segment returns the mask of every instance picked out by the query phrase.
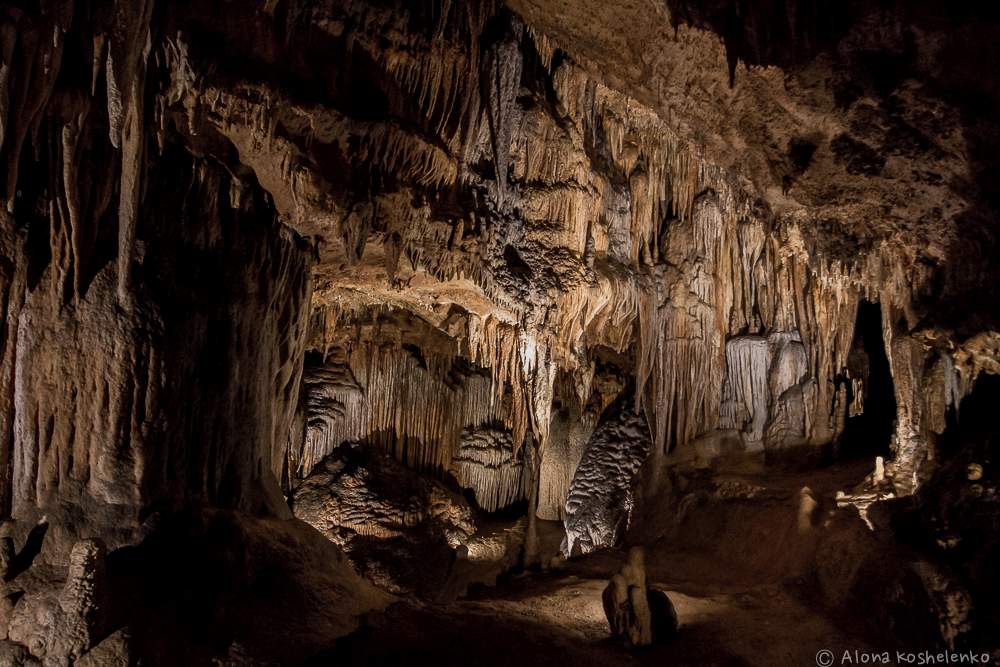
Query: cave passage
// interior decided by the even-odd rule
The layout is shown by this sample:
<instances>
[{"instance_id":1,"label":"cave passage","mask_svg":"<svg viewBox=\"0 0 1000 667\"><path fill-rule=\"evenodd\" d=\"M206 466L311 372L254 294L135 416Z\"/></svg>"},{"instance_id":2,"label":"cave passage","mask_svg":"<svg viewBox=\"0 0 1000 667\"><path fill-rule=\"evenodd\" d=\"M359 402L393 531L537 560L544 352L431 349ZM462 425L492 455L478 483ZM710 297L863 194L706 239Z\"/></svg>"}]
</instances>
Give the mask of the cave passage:
<instances>
[{"instance_id":1,"label":"cave passage","mask_svg":"<svg viewBox=\"0 0 1000 667\"><path fill-rule=\"evenodd\" d=\"M880 303L863 300L859 303L854 338L848 363L850 376L861 381L860 385L848 383L848 404L862 406L859 413L849 409L849 415L841 438L840 457L846 459L865 457L888 456L896 414L896 404L893 381L882 335L882 315Z\"/></svg>"},{"instance_id":2,"label":"cave passage","mask_svg":"<svg viewBox=\"0 0 1000 667\"><path fill-rule=\"evenodd\" d=\"M278 665L588 666L886 664L897 647L951 663L1000 665L1000 475L996 407L1000 399L1000 312L990 295L1000 270L1000 3L780 1L436 0L0 0L0 665L193 667Z\"/></svg>"}]
</instances>

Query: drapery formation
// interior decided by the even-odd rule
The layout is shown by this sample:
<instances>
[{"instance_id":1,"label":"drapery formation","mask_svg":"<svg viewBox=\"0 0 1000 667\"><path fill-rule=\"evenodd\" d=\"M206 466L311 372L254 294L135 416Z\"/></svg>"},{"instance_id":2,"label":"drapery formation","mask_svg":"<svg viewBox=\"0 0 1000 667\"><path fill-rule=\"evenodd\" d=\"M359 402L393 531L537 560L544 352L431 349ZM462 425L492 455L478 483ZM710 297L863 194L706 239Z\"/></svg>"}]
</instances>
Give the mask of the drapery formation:
<instances>
[{"instance_id":1,"label":"drapery formation","mask_svg":"<svg viewBox=\"0 0 1000 667\"><path fill-rule=\"evenodd\" d=\"M171 4L110 2L105 8L48 0L36 11L7 11L0 34L0 147L6 178L3 352L5 513L25 511L66 483L109 505L153 505L178 468L193 496L244 503L250 484L275 476L288 488L341 439L372 438L415 467L450 470L466 429L497 428L511 433L502 455L535 477L518 490L513 469L475 482L492 504L535 493L539 514L559 517L569 479L603 408L628 386L650 429L653 451L663 456L719 429L740 431L746 443L827 443L837 437L847 405L843 381L859 298L880 301L898 411L894 444L901 491L917 485L947 411L995 356L987 344L919 326L939 276L932 262L888 221L862 240L828 207L795 206L730 161L722 167L718 137L680 134L698 125L684 103L673 108L647 90L625 95L619 78L597 76L588 55L538 20L492 2L387 6L352 3ZM231 391L261 399L251 419L229 414L194 437L229 443L196 448L171 434L169 448L148 455L137 445L165 419L174 426L193 418L175 394L192 383L190 363L158 341L186 335L227 357L219 402ZM226 260L237 267L201 324L166 325L182 307L168 290L154 295L152 309L135 301L158 286L155 270L176 271L189 259L200 266ZM446 342L395 341L377 347L343 329L372 309L407 313L425 321ZM300 419L294 419L309 297L313 303L308 347L322 356L316 367L343 366L346 380L310 381ZM746 86L718 96L756 95L776 126L789 123L771 73L753 71ZM675 36L708 62L724 56L709 36L685 27ZM856 141L838 133L816 155L839 160ZM182 218L196 196L205 226L167 224L170 215ZM173 159L184 165L185 182L155 183ZM58 367L77 377L54 391L47 379ZM561 410L584 425L573 434L552 420ZM266 439L222 423L263 423ZM953 172L951 152L920 157ZM217 313L240 311L238 321L220 333ZM854 155L839 178L865 177ZM172 395L159 397L152 378L162 378ZM921 183L920 202L941 184ZM786 361L802 376L784 382ZM321 56L337 68L310 67Z\"/></svg>"}]
</instances>

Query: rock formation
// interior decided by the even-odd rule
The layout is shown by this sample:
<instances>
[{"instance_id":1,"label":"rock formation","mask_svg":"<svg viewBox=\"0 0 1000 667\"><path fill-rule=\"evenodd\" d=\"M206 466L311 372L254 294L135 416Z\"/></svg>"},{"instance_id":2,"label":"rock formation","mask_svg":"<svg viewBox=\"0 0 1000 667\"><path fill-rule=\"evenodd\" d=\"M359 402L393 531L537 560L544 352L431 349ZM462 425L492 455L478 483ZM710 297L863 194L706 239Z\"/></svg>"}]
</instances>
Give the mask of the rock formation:
<instances>
[{"instance_id":1,"label":"rock formation","mask_svg":"<svg viewBox=\"0 0 1000 667\"><path fill-rule=\"evenodd\" d=\"M465 500L436 481L420 477L388 456L378 454L371 443L345 443L321 462L296 490L292 500L295 515L315 528L349 554L359 572L390 592L419 592L430 595L446 580L457 550L468 551L469 538L476 532L474 517Z\"/></svg>"},{"instance_id":2,"label":"rock formation","mask_svg":"<svg viewBox=\"0 0 1000 667\"><path fill-rule=\"evenodd\" d=\"M603 593L603 603L612 636L627 643L631 647L649 646L654 642L665 642L675 635L678 625L677 615L669 598L664 592L647 586L644 550L640 547L632 547L628 553L628 560L619 573L613 576Z\"/></svg>"},{"instance_id":3,"label":"rock formation","mask_svg":"<svg viewBox=\"0 0 1000 667\"><path fill-rule=\"evenodd\" d=\"M104 637L107 623L108 594L105 564L106 551L101 543L92 540L78 542L71 550L66 582L61 590L49 597L31 597L15 607L8 628L9 639L28 647L32 655L54 664L65 658L78 659Z\"/></svg>"},{"instance_id":4,"label":"rock formation","mask_svg":"<svg viewBox=\"0 0 1000 667\"><path fill-rule=\"evenodd\" d=\"M989 293L998 276L1000 89L993 71L1000 20L994 9L915 3L748 2L492 0L343 0L11 0L0 3L0 569L0 653L13 662L113 661L130 652L152 664L312 658L390 600L355 571L402 595L434 588L461 556L488 552L530 567L548 557L547 522L559 522L567 557L616 546L629 531L656 528L656 516L680 514L678 480L710 475L733 461L780 467L882 457L877 478L846 494L841 507L921 552L905 569L944 620L936 631L951 644L996 621L995 607L955 582L962 578L992 586L994 446L990 420L973 416L1000 372L1000 311ZM266 643L280 629L298 642L288 655ZM149 628L156 611L170 617L160 636ZM968 524L968 546L946 546ZM159 580L155 570L176 557L176 570ZM409 572L386 569L402 555ZM633 642L647 644L648 622Z\"/></svg>"},{"instance_id":5,"label":"rock formation","mask_svg":"<svg viewBox=\"0 0 1000 667\"><path fill-rule=\"evenodd\" d=\"M617 544L626 533L634 502L631 485L633 478L648 454L650 443L645 421L626 407L621 410L616 418L608 421L595 431L577 468L567 497L565 522L566 536L561 549L565 555L583 554Z\"/></svg>"}]
</instances>

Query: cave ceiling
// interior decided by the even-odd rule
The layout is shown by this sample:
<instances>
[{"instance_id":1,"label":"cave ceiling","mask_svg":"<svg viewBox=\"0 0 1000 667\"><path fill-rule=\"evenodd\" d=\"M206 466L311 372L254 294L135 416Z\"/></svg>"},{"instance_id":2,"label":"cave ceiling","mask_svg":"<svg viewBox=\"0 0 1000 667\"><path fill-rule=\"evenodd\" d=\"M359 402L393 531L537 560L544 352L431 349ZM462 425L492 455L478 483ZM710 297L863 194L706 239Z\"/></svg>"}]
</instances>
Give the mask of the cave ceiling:
<instances>
[{"instance_id":1,"label":"cave ceiling","mask_svg":"<svg viewBox=\"0 0 1000 667\"><path fill-rule=\"evenodd\" d=\"M714 171L746 213L774 228L796 228L801 252L817 263L837 264L856 281L907 306L929 298L910 323L955 307L966 288L952 258L985 265L993 245L989 144L995 137L994 119L984 112L996 91L969 73L984 55L966 45L989 30L976 15L925 14L915 23L900 3L874 7L795 3L777 17L765 6L740 18L736 29L726 12L740 14L739 2L700 12L675 3L516 2L507 7L453 3L395 11L390 5L353 3L278 3L171 11L164 33L171 74L160 113L194 145L252 173L272 196L285 224L315 241L318 257L313 305L343 308L367 302L405 306L440 325L451 305L537 330L552 326L552 320L605 274L639 278L671 260L659 239L670 217L684 217L697 198L709 192L700 173ZM612 217L630 216L629 240L617 238ZM666 174L668 192L649 192L649 180ZM510 155L497 153L499 142L510 143ZM891 276L885 266L902 267L903 276ZM333 57L345 67L322 67Z\"/></svg>"}]
</instances>

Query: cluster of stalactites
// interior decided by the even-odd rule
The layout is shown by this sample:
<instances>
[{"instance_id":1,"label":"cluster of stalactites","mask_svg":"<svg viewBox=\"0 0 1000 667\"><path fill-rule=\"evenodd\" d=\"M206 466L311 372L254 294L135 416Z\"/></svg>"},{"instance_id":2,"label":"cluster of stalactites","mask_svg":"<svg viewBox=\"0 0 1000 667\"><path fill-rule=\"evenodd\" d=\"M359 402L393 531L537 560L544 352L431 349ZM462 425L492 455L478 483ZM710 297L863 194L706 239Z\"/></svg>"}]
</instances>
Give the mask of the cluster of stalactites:
<instances>
[{"instance_id":1,"label":"cluster of stalactites","mask_svg":"<svg viewBox=\"0 0 1000 667\"><path fill-rule=\"evenodd\" d=\"M802 249L796 228L789 226L769 231L763 221L751 215L743 215L721 181L707 180L708 192L698 200L689 220L673 224L666 235L668 265L639 300L638 326L637 407L646 409L656 446L661 452L686 443L708 431L733 422L732 415L719 415L727 364L726 341L745 334L767 335L779 332L798 331L808 359L809 375L817 380L816 391L810 394L809 415L831 415L836 398L834 378L845 366L853 333L858 291L841 267L812 262ZM818 421L810 425L810 439L828 441L835 433L835 424ZM749 369L737 376L766 381L767 371ZM750 402L763 400L764 390L742 392ZM746 364L764 364L767 356L747 354ZM729 356L731 363L740 363L741 353ZM755 425L753 437L759 436L763 422ZM759 417L767 412L751 411Z\"/></svg>"},{"instance_id":2,"label":"cluster of stalactites","mask_svg":"<svg viewBox=\"0 0 1000 667\"><path fill-rule=\"evenodd\" d=\"M400 259L442 281L469 279L478 291L514 319L485 316L469 330L467 355L492 372L492 396L510 392L508 420L516 451L530 431L544 445L555 368L578 373L585 394L589 349L601 344L622 352L637 339L637 404L645 410L660 451L682 444L719 425L726 341L735 335L799 331L815 385L811 414L826 415L836 398L833 378L842 367L852 331L858 292L879 289L884 300L905 308L912 281L900 262L887 262L876 252L848 268L810 255L793 225L770 225L720 170L704 163L654 110L605 85L567 57L556 58L556 43L512 18L497 40L479 43L487 20L497 16L495 5L445 3L436 6L428 31L394 31L390 46L357 40L406 100L420 133L392 120L358 120L330 107L292 103L260 83L221 89L192 75L179 41L171 45L171 102L195 110L233 142L287 219L307 233L331 227L342 235L349 260L361 260L368 234L382 237L387 275L394 279ZM331 145L345 135L355 137L349 160L373 172L392 174L402 188L361 204L335 202L307 150L312 143ZM495 250L520 243L529 264L549 260L560 249L558 275L538 289L515 285ZM413 193L444 188L468 189L478 205L458 220L440 220L428 204L413 204ZM556 103L526 107L517 102L535 65L543 69ZM486 184L473 166L492 160L495 182ZM837 427L820 419L812 428L815 439L829 437ZM284 134L306 138L297 142L275 134L279 114ZM414 424L414 418L384 414L380 419ZM508 225L516 210L524 225Z\"/></svg>"},{"instance_id":3,"label":"cluster of stalactites","mask_svg":"<svg viewBox=\"0 0 1000 667\"><path fill-rule=\"evenodd\" d=\"M801 331L815 378L832 378L839 345L827 341L827 323L849 309L844 282L816 277L799 247L775 236L721 172L701 162L654 111L599 82L567 58L555 58L553 42L512 20L503 37L481 49L476 44L487 14L460 11L450 2L438 9L436 29L404 38L421 42L395 45L372 57L413 103L432 142L391 122L353 120L334 109L275 100L251 86L201 95L210 105L204 116L234 143L291 221L334 219L354 260L363 252L364 237L377 228L383 237L388 274L394 277L400 257L442 281L469 278L487 298L520 320L515 323L487 316L469 330L469 356L491 370L496 391L510 390L510 423L516 450L530 431L544 444L556 366L587 376L587 350L597 344L625 351L638 329L638 403L647 410L660 449L686 442L717 425L727 337L743 332ZM436 220L429 206L413 206L408 192L382 194L379 202L331 212L319 175L305 176L300 146L274 134L275 115L280 113L284 132L329 144L345 134L357 137L355 160L373 170L391 174L409 188L471 187L492 201L492 209L505 216L513 201L532 231L527 259L546 248L564 248L576 259L559 268L558 289L517 290L490 250L520 240L504 225L474 219L446 222ZM516 103L526 49L534 50L557 99L558 119L543 104L527 110ZM484 158L494 161L496 184L480 184L468 165ZM472 229L479 229L479 251L457 250L459 241ZM190 86L189 68L176 65L170 69ZM606 166L594 166L587 146L601 155ZM822 385L818 401L830 400L831 392Z\"/></svg>"},{"instance_id":4,"label":"cluster of stalactites","mask_svg":"<svg viewBox=\"0 0 1000 667\"><path fill-rule=\"evenodd\" d=\"M360 345L327 359L327 370L308 370L304 381L309 389L307 410L317 412L308 414L305 442L298 464L298 476L306 476L318 462L344 441L365 440L384 447L407 466L417 470L442 471L450 467L453 452L457 450L462 430L467 426L503 420L503 409L489 377L477 374L453 378L452 359L429 354L417 359L406 349L369 345ZM328 381L331 374L350 379L343 382Z\"/></svg>"},{"instance_id":5,"label":"cluster of stalactites","mask_svg":"<svg viewBox=\"0 0 1000 667\"><path fill-rule=\"evenodd\" d=\"M471 316L468 330L468 349L470 357L474 362L491 370L494 389L510 392L510 415L507 423L512 430L512 441L515 452L519 450L530 432L543 445L548 433L555 368L551 360L545 343L523 329L490 317L482 318Z\"/></svg>"},{"instance_id":6,"label":"cluster of stalactites","mask_svg":"<svg viewBox=\"0 0 1000 667\"><path fill-rule=\"evenodd\" d=\"M467 429L463 432L460 445L452 458L452 471L461 487L474 490L477 505L487 511L492 512L509 506L516 501L524 499L528 483L526 476L528 469L524 464L524 455L516 456L509 432L492 428Z\"/></svg>"},{"instance_id":7,"label":"cluster of stalactites","mask_svg":"<svg viewBox=\"0 0 1000 667\"><path fill-rule=\"evenodd\" d=\"M146 63L150 52L150 21L154 0L115 1L106 22L102 23L99 14L71 2L44 1L39 15L11 11L0 23L0 150L6 163L6 208L13 213L19 189L19 171L26 140L30 139L36 154L48 159L48 207L50 248L56 269L52 277L67 295L79 296L93 264L100 224L117 192L118 284L120 300L127 298L128 272L132 257L139 200L145 136L144 92ZM88 78L58 76L65 62L81 59L91 72ZM106 122L108 129L108 144L96 139L89 130ZM74 28L88 35L89 39L73 40L66 35Z\"/></svg>"},{"instance_id":8,"label":"cluster of stalactites","mask_svg":"<svg viewBox=\"0 0 1000 667\"><path fill-rule=\"evenodd\" d=\"M740 430L743 434L748 450L771 449L801 445L813 434L816 382L810 377L805 352L797 332L780 332L767 336L743 336L731 338L726 345L726 369L720 412L720 428ZM839 432L844 424L834 423L834 436Z\"/></svg>"},{"instance_id":9,"label":"cluster of stalactites","mask_svg":"<svg viewBox=\"0 0 1000 667\"><path fill-rule=\"evenodd\" d=\"M419 188L449 186L458 176L463 187L471 187L491 200L492 208L502 214L515 206L551 247L563 247L580 257L598 252L633 266L653 266L663 253L662 227L665 219L689 219L707 167L680 142L671 128L652 110L601 83L568 59L554 59L552 43L513 20L504 38L482 50L467 51L453 33L473 34L485 19L477 13L461 31L455 25L453 5L443 6L435 35L449 41L394 45L371 54L401 91L420 103L412 105L426 131L439 141L428 142L416 134L390 142L381 140L386 130L378 123L348 121L329 108L303 108L296 112L300 120L282 119L286 129L328 142L347 132L359 140L354 160ZM465 229L481 227L490 235L490 228L471 218L440 227L427 209L414 216L394 213L408 207L380 206L378 225L363 217L344 216L345 222L362 226L362 236L375 229L403 247L387 255L387 262L401 254L439 279L470 278L493 299L519 311L530 305L507 293L509 286L495 274L502 266L482 267L480 257L462 259L446 251ZM535 50L557 97L560 118L553 118L544 107L526 110L514 101L520 93L525 50ZM226 111L217 124L239 145L246 145L237 126L249 123L254 113ZM494 163L495 184L483 184L469 166L486 158ZM607 159L613 174L590 163L585 146L592 145ZM247 99L212 107L239 110L261 97L248 90ZM274 146L280 139L263 136L253 146ZM426 243L429 234L436 236L444 234L443 243ZM322 217L318 211L304 211L306 216ZM295 155L282 162L304 162ZM440 153L440 146L447 147L448 160ZM286 100L280 106L298 108Z\"/></svg>"},{"instance_id":10,"label":"cluster of stalactites","mask_svg":"<svg viewBox=\"0 0 1000 667\"><path fill-rule=\"evenodd\" d=\"M408 467L435 473L452 472L462 487L474 490L479 507L493 512L524 498L528 484L523 453L511 437L520 428L523 439L530 427L531 414L526 391L519 384L532 369L526 370L515 339L508 339L514 329L486 322L478 330L481 336L472 339L473 360L491 363L491 373L461 371L455 364L455 358L422 350L418 356L404 347L358 342L329 350L322 364L309 368L304 377L305 440L300 455L292 457L299 477L305 477L319 461L344 441L363 440L386 450Z\"/></svg>"},{"instance_id":11,"label":"cluster of stalactites","mask_svg":"<svg viewBox=\"0 0 1000 667\"><path fill-rule=\"evenodd\" d=\"M893 459L886 468L898 495L913 494L933 473L937 462L936 440L949 427L949 412L961 423L960 403L973 389L980 373L1000 374L1000 365L995 358L1000 336L994 332L983 332L947 349L931 344L932 340L910 335L901 335L893 330L889 314L883 308L883 333L896 399L896 424L892 441Z\"/></svg>"},{"instance_id":12,"label":"cluster of stalactites","mask_svg":"<svg viewBox=\"0 0 1000 667\"><path fill-rule=\"evenodd\" d=\"M442 225L427 208L394 214L381 221L399 247L386 257L405 256L418 268L442 280L469 278L486 297L517 320L484 317L470 332L468 353L493 374L495 388L509 387L514 449L533 431L539 443L545 443L552 374L556 368L575 374L582 401L588 392L589 351L599 344L623 352L635 342L637 406L646 413L658 452L681 446L716 428L744 428L752 442L767 437L766 424L775 425L774 437L828 443L841 430L847 390L834 380L846 367L859 297L869 298L914 323L911 294L924 280L919 264L882 245L845 261L816 255L793 222L768 220L721 171L703 162L655 111L603 84L570 58L558 56L554 40L514 21L501 41L470 52L448 46L387 51L383 59L390 76L420 101L426 128L439 137L457 163L455 184L472 187L505 220L484 219L471 212L468 219ZM925 431L938 427L940 406L957 404L953 371L933 371L948 381L927 380L946 401L927 406L917 362L928 356L928 346L896 338L888 322L883 328L897 389L897 449L906 461L926 450ZM777 358L744 336L766 337L797 331L809 380L783 402L769 385L766 365ZM558 279L532 291L512 282L490 252L507 244L516 245L531 266L558 257ZM555 103L525 108L516 103L518 77L536 65L544 69ZM485 159L494 162L496 184L481 184L469 166ZM472 230L479 230L474 252L456 252L453 247ZM446 38L454 26L444 20L435 35ZM515 209L524 225L506 224ZM440 16L455 11L449 2Z\"/></svg>"}]
</instances>

